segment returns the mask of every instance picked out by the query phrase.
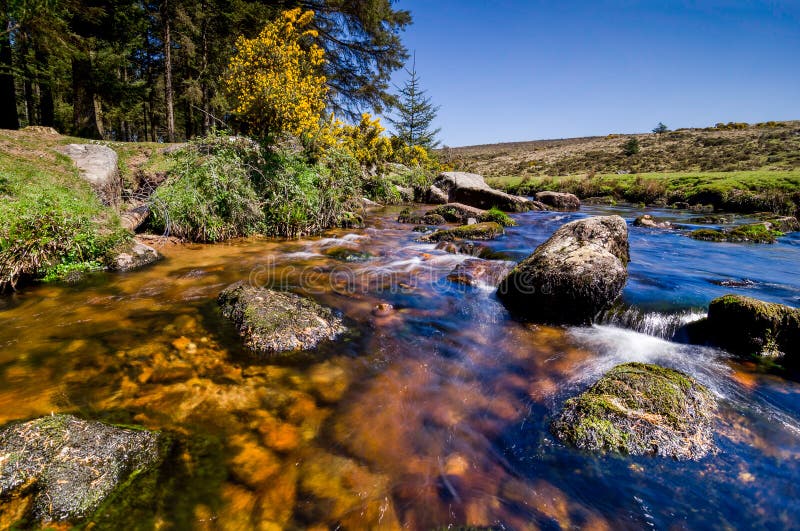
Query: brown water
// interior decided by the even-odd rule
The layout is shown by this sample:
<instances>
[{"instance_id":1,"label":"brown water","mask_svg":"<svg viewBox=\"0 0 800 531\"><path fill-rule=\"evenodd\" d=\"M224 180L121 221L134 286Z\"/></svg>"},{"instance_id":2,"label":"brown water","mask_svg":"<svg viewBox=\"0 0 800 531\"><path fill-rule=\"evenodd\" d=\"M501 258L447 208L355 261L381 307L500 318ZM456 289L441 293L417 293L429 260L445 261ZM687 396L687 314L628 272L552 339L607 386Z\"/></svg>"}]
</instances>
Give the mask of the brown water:
<instances>
[{"instance_id":1,"label":"brown water","mask_svg":"<svg viewBox=\"0 0 800 531\"><path fill-rule=\"evenodd\" d=\"M774 403L796 401L798 386L727 360L723 353L677 345L632 332L605 327L570 329L542 327L512 321L487 287L468 288L444 280L455 265L465 259L415 242L409 227L393 223L394 210L375 215L366 231L333 231L320 240L281 242L252 239L225 244L164 247L165 260L143 271L119 275L100 274L77 286L41 285L0 300L0 423L58 412L73 412L88 418L136 424L177 434L176 450L166 465L159 505L137 508L125 526L221 529L397 529L424 529L452 525L494 526L510 529L741 526L744 513L757 528L797 524L798 445L794 407ZM608 368L631 357L680 367L710 385L724 400L719 426L721 453L699 463L679 463L662 459L589 456L564 447L550 437L546 426L564 398L579 391ZM242 349L231 325L220 316L214 299L227 284L244 278L301 292L341 311L350 322L351 334L314 352L281 361L258 360ZM324 255L337 247L369 254L350 263ZM374 306L390 302L396 309L387 316L374 316ZM519 230L542 220L525 214ZM496 246L513 246L514 230Z\"/></svg>"}]
</instances>

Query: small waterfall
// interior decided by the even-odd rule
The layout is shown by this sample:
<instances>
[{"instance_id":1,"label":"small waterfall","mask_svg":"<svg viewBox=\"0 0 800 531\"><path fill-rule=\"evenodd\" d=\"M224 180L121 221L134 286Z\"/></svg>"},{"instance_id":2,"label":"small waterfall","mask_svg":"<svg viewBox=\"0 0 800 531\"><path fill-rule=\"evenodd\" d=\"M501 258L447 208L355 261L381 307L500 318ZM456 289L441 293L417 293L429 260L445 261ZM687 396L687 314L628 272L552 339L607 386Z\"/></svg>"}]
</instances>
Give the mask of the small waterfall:
<instances>
[{"instance_id":1,"label":"small waterfall","mask_svg":"<svg viewBox=\"0 0 800 531\"><path fill-rule=\"evenodd\" d=\"M687 310L676 313L646 312L638 308L630 306L613 308L601 314L597 322L599 324L629 329L644 334L667 340L674 338L679 329L688 324L706 317L706 312L694 310Z\"/></svg>"}]
</instances>

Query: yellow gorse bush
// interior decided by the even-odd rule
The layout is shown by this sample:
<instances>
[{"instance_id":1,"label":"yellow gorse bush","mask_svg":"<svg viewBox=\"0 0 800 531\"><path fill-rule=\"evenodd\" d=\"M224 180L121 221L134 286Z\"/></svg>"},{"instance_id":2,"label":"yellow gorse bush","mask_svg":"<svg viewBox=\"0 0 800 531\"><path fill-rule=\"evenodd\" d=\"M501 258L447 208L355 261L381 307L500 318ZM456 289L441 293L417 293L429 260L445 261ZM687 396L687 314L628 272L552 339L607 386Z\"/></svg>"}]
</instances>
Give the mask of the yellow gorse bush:
<instances>
[{"instance_id":1,"label":"yellow gorse bush","mask_svg":"<svg viewBox=\"0 0 800 531\"><path fill-rule=\"evenodd\" d=\"M301 136L318 129L321 115L325 108L327 92L326 79L321 72L325 61L323 49L312 41L318 36L316 31L308 27L315 13L297 8L285 12L277 19L267 24L256 38L250 39L239 37L236 42L236 53L230 60L225 80L227 91L235 100L234 112L256 132L266 135L285 133Z\"/></svg>"}]
</instances>

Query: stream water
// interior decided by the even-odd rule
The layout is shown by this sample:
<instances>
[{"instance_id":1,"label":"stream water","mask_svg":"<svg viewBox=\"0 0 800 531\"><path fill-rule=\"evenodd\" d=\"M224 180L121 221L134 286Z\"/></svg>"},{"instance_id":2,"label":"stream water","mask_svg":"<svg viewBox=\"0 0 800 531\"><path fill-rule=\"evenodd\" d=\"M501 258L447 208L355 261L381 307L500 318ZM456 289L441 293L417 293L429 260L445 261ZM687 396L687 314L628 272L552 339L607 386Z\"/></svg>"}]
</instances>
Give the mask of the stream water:
<instances>
[{"instance_id":1,"label":"stream water","mask_svg":"<svg viewBox=\"0 0 800 531\"><path fill-rule=\"evenodd\" d=\"M465 258L413 241L419 235L393 221L399 208L372 214L366 230L333 230L322 238L284 242L250 239L224 244L164 247L165 260L141 272L97 275L76 285L37 285L0 301L0 423L69 411L88 418L141 425L178 434L177 449L165 465L157 504L132 508L126 527L171 527L181 529L429 528L469 525L502 529L789 528L800 526L800 385L730 358L724 352L667 341L681 323L701 317L710 299L730 292L800 306L800 236L786 235L775 246L697 242L676 231L630 227L631 259L623 309L593 327L561 328L539 326L512 321L489 286L467 286L446 280L448 273ZM722 406L715 433L720 452L697 462L591 455L566 447L552 438L547 427L565 399L582 391L613 365L627 361L655 362L687 372L709 386L720 397ZM346 337L315 352L279 362L251 358L217 308L215 298L227 284L241 279L292 289L342 311L352 328ZM515 216L519 225L487 246L511 260L524 258L564 222L588 215L618 213L630 221L641 211L622 207L587 207L575 214L532 212ZM689 213L648 209L652 215L688 224ZM378 303L390 303L396 309L385 317L372 314Z\"/></svg>"}]
</instances>

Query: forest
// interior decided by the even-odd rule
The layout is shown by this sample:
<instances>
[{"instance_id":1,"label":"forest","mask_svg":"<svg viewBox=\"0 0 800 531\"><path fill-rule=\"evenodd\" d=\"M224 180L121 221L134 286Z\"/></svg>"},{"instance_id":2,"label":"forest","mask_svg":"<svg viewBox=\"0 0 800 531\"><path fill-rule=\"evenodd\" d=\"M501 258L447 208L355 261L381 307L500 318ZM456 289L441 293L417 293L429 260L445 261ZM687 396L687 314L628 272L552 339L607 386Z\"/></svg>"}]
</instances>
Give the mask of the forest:
<instances>
[{"instance_id":1,"label":"forest","mask_svg":"<svg viewBox=\"0 0 800 531\"><path fill-rule=\"evenodd\" d=\"M411 22L411 13L393 6L391 0L306 0L302 1L202 0L0 0L0 128L11 129L33 125L53 127L63 134L105 140L173 142L204 135L214 128L238 128L232 102L222 83L238 38L253 38L268 23L292 8L314 11L312 26L314 44L324 51L323 71L327 92L327 108L342 118L356 120L364 110L382 111L393 105L390 82L392 72L402 67L409 55L399 36Z\"/></svg>"}]
</instances>

